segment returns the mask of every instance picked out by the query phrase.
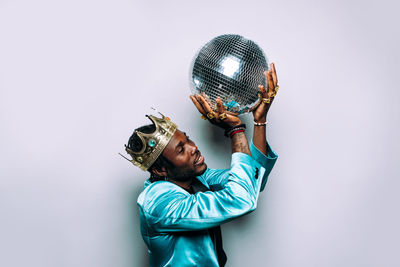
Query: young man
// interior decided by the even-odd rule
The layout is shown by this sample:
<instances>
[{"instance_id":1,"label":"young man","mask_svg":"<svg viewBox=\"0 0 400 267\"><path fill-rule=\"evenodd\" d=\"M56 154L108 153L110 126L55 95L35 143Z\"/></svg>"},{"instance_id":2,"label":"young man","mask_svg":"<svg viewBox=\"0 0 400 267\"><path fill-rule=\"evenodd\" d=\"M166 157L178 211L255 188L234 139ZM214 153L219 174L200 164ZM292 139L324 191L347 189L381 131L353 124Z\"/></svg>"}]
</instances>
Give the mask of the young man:
<instances>
[{"instance_id":1,"label":"young man","mask_svg":"<svg viewBox=\"0 0 400 267\"><path fill-rule=\"evenodd\" d=\"M267 113L278 89L275 67L271 63L271 70L266 73L268 80L268 93L264 86L260 86L260 103L253 112L254 122L253 139L249 147L244 131L246 127L237 116L225 114L221 99L217 99L217 112L213 111L201 94L190 97L199 112L213 124L224 129L226 136L231 137L232 157L230 170L208 169L204 158L193 141L172 122L166 117L159 118L148 115L153 124L137 128L129 140L126 150L132 157L131 163L150 172L151 176L145 183L144 191L139 195L138 204L140 209L141 233L148 248L151 266L224 266L227 259L222 247L220 225L224 223L253 211L256 207L259 192L264 189L269 174L275 163L277 156L267 144L266 135Z\"/></svg>"}]
</instances>

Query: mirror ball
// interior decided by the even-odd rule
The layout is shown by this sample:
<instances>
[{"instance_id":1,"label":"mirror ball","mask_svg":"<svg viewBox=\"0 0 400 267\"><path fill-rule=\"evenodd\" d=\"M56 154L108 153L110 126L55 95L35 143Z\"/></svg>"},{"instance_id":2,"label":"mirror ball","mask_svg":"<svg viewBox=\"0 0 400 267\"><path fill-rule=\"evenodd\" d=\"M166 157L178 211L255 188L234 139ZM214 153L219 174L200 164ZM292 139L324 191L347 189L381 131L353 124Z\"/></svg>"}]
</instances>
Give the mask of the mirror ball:
<instances>
[{"instance_id":1,"label":"mirror ball","mask_svg":"<svg viewBox=\"0 0 400 267\"><path fill-rule=\"evenodd\" d=\"M217 97L221 98L226 111L236 114L241 114L250 111L259 104L258 94L259 90L258 86L262 84L267 86L266 79L264 74L269 68L268 60L263 51L256 43L239 35L227 34L215 37L201 48L194 57L191 64L189 77L190 81L190 87L192 94L203 94L213 109L216 110L216 101Z\"/></svg>"}]
</instances>

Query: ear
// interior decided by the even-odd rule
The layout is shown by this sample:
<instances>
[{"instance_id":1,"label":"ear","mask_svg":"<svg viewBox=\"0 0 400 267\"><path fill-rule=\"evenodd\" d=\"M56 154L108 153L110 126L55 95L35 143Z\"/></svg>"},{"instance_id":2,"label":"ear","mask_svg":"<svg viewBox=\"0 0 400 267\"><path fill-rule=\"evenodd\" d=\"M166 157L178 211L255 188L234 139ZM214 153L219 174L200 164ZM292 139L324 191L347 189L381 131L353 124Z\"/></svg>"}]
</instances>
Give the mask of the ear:
<instances>
[{"instance_id":1,"label":"ear","mask_svg":"<svg viewBox=\"0 0 400 267\"><path fill-rule=\"evenodd\" d=\"M162 177L166 177L167 175L167 171L165 167L161 167L160 169L153 168L151 171L158 176Z\"/></svg>"}]
</instances>

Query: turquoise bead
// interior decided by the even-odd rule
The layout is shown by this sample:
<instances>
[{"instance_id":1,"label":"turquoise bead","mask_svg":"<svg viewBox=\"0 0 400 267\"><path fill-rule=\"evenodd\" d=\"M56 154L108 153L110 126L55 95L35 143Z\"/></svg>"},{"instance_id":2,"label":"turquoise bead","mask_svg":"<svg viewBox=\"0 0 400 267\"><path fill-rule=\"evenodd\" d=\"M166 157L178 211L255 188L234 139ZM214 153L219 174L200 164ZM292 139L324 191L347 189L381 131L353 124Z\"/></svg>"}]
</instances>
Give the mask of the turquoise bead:
<instances>
[{"instance_id":1,"label":"turquoise bead","mask_svg":"<svg viewBox=\"0 0 400 267\"><path fill-rule=\"evenodd\" d=\"M150 139L148 142L148 144L150 147L154 147L156 145L156 141L154 139Z\"/></svg>"}]
</instances>

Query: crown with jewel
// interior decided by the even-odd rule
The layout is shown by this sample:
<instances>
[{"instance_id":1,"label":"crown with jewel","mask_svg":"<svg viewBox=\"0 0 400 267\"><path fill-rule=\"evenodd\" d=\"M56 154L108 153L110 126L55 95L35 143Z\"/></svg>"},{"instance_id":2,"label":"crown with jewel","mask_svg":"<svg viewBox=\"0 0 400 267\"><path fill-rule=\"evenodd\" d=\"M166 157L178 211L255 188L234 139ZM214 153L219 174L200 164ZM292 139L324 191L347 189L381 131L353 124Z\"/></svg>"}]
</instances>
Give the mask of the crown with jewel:
<instances>
[{"instance_id":1,"label":"crown with jewel","mask_svg":"<svg viewBox=\"0 0 400 267\"><path fill-rule=\"evenodd\" d=\"M142 143L142 149L136 152L132 150L125 145L126 151L132 158L131 160L120 154L122 156L136 166L140 168L145 171L155 162L167 145L171 139L177 129L177 125L170 120L169 118L164 116L163 114L159 113L162 117L158 118L152 115L146 115L153 123L157 129L152 133L143 133L139 131L135 131L137 135L140 139Z\"/></svg>"}]
</instances>

